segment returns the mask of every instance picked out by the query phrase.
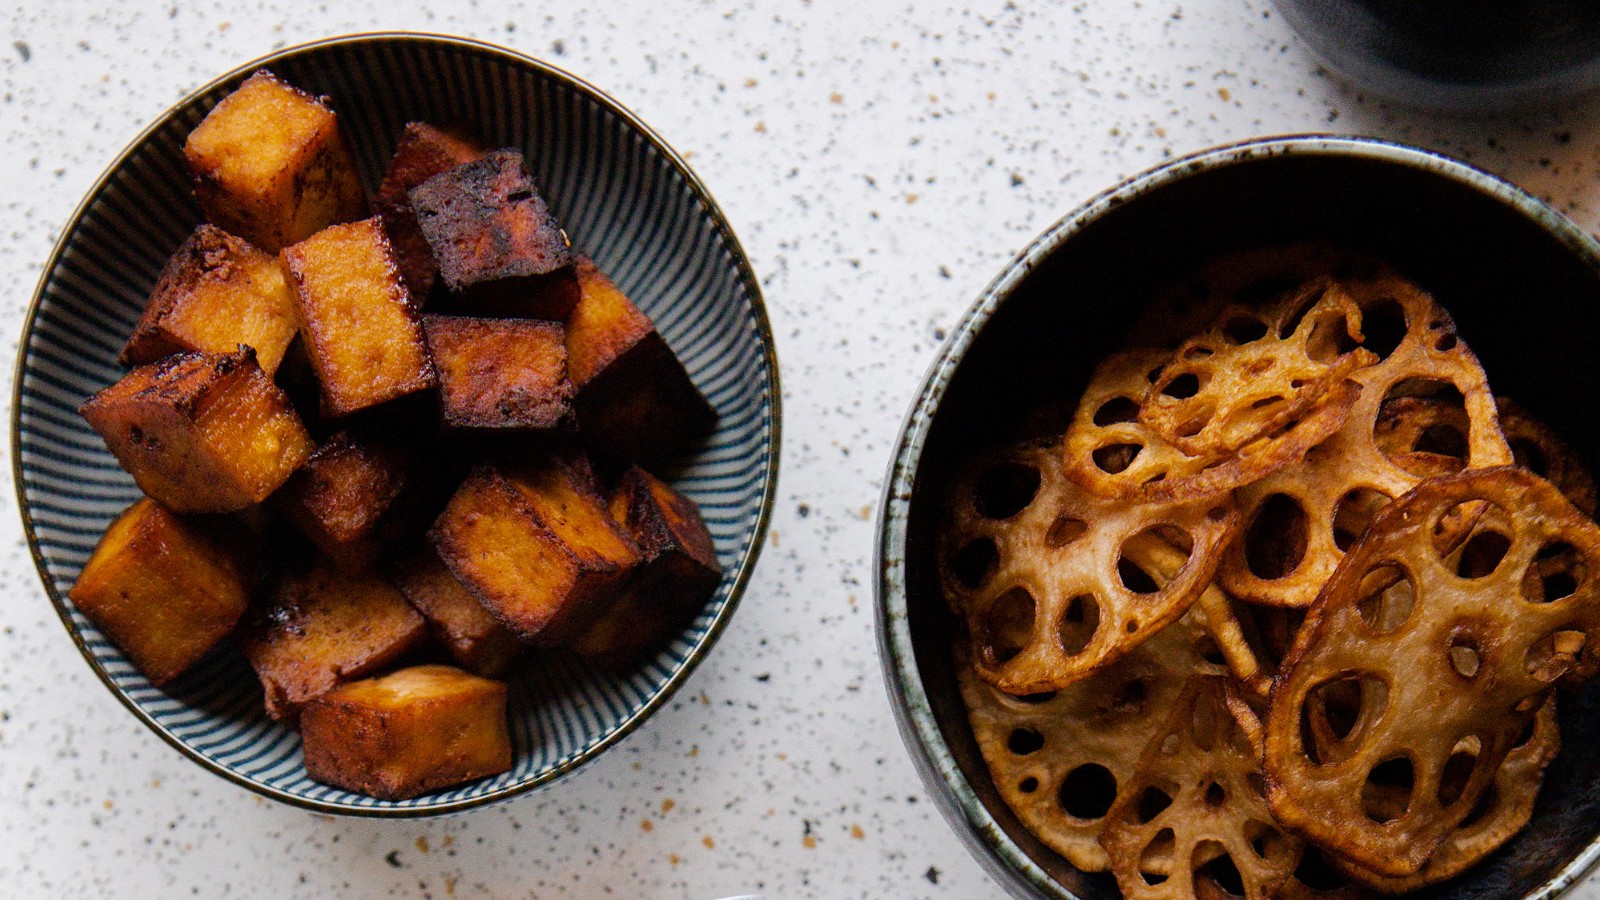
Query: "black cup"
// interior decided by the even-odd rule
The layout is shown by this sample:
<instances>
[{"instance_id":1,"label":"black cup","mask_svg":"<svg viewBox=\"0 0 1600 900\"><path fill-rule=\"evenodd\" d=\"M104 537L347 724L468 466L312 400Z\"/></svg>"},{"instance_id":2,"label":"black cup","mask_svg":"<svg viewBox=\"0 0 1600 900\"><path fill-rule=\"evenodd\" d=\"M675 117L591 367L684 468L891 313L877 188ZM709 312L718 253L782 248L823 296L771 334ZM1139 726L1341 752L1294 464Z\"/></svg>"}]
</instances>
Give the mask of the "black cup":
<instances>
[{"instance_id":1,"label":"black cup","mask_svg":"<svg viewBox=\"0 0 1600 900\"><path fill-rule=\"evenodd\" d=\"M1463 114L1486 114L1550 104L1600 86L1600 0L1274 0L1283 16L1333 71L1366 88L1408 105Z\"/></svg>"}]
</instances>

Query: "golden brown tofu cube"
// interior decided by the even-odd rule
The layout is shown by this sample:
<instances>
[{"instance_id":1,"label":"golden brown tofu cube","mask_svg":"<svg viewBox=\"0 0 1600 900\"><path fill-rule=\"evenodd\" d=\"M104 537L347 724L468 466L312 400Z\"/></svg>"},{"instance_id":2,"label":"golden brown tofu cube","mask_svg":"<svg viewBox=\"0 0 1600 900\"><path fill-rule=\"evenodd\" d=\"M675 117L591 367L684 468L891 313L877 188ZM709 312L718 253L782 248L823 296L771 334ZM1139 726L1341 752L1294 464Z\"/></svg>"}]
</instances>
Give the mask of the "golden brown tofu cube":
<instances>
[{"instance_id":1,"label":"golden brown tofu cube","mask_svg":"<svg viewBox=\"0 0 1600 900\"><path fill-rule=\"evenodd\" d=\"M627 470L610 497L610 511L641 548L644 562L619 599L571 646L591 661L610 668L627 668L662 646L692 619L719 584L722 574L713 543L695 502L674 490L671 486L635 466Z\"/></svg>"},{"instance_id":2,"label":"golden brown tofu cube","mask_svg":"<svg viewBox=\"0 0 1600 900\"><path fill-rule=\"evenodd\" d=\"M382 549L376 538L379 524L390 511L407 484L414 458L407 446L365 430L347 430L338 433L320 446L273 497L273 502L329 560L344 571L359 572L371 567Z\"/></svg>"},{"instance_id":3,"label":"golden brown tofu cube","mask_svg":"<svg viewBox=\"0 0 1600 900\"><path fill-rule=\"evenodd\" d=\"M656 333L653 323L588 257L579 257L575 269L580 291L580 298L566 324L569 376L575 388L582 389L636 346Z\"/></svg>"},{"instance_id":4,"label":"golden brown tofu cube","mask_svg":"<svg viewBox=\"0 0 1600 900\"><path fill-rule=\"evenodd\" d=\"M128 366L149 363L181 351L232 352L241 344L251 346L263 371L273 376L297 330L293 298L277 257L207 223L197 228L165 266L143 314L119 357Z\"/></svg>"},{"instance_id":5,"label":"golden brown tofu cube","mask_svg":"<svg viewBox=\"0 0 1600 900\"><path fill-rule=\"evenodd\" d=\"M581 429L596 445L629 461L649 463L683 454L699 444L715 423L716 414L648 318L591 260L581 257L574 268L581 296L567 322L568 373L577 393L575 404Z\"/></svg>"},{"instance_id":6,"label":"golden brown tofu cube","mask_svg":"<svg viewBox=\"0 0 1600 900\"><path fill-rule=\"evenodd\" d=\"M438 266L422 233L408 196L409 191L435 175L482 157L488 150L466 134L421 122L411 122L406 125L388 169L376 195L374 205L388 234L413 302L419 308L424 305L438 274Z\"/></svg>"},{"instance_id":7,"label":"golden brown tofu cube","mask_svg":"<svg viewBox=\"0 0 1600 900\"><path fill-rule=\"evenodd\" d=\"M570 285L573 257L566 238L536 188L520 151L506 148L434 176L410 191L409 198L446 286L473 311L482 314L565 320L577 298L573 289L556 289L556 285Z\"/></svg>"},{"instance_id":8,"label":"golden brown tofu cube","mask_svg":"<svg viewBox=\"0 0 1600 900\"><path fill-rule=\"evenodd\" d=\"M199 525L185 521L146 497L121 514L107 530L70 591L71 600L131 661L155 686L165 685L198 661L232 630L246 608L255 580L255 567L238 544L217 533L214 523Z\"/></svg>"},{"instance_id":9,"label":"golden brown tofu cube","mask_svg":"<svg viewBox=\"0 0 1600 900\"><path fill-rule=\"evenodd\" d=\"M347 575L326 564L284 572L275 585L268 605L246 617L241 648L264 687L267 713L277 720L295 721L303 704L344 682L368 675L392 663L427 640L427 624L396 588L374 575Z\"/></svg>"},{"instance_id":10,"label":"golden brown tofu cube","mask_svg":"<svg viewBox=\"0 0 1600 900\"><path fill-rule=\"evenodd\" d=\"M259 502L275 491L312 452L315 445L286 396L256 364L253 349L243 348L230 354L182 353L133 370L120 381L94 395L79 410L146 494L178 513L233 512Z\"/></svg>"},{"instance_id":11,"label":"golden brown tofu cube","mask_svg":"<svg viewBox=\"0 0 1600 900\"><path fill-rule=\"evenodd\" d=\"M512 765L512 751L506 719L507 686L442 664L411 667L385 676L349 683L309 703L301 720L305 765L309 776L320 782L387 800L403 799L507 771Z\"/></svg>"},{"instance_id":12,"label":"golden brown tofu cube","mask_svg":"<svg viewBox=\"0 0 1600 900\"><path fill-rule=\"evenodd\" d=\"M347 138L328 103L288 84L262 69L222 100L188 136L184 152L195 183L195 192L208 221L274 254L328 226L361 218L365 213L365 197Z\"/></svg>"},{"instance_id":13,"label":"golden brown tofu cube","mask_svg":"<svg viewBox=\"0 0 1600 900\"><path fill-rule=\"evenodd\" d=\"M430 545L423 544L396 567L392 578L412 604L429 622L435 635L459 664L474 673L488 677L495 677L504 672L523 648L515 635L496 620L451 572Z\"/></svg>"},{"instance_id":14,"label":"golden brown tofu cube","mask_svg":"<svg viewBox=\"0 0 1600 900\"><path fill-rule=\"evenodd\" d=\"M321 386L323 412L335 418L434 386L436 379L418 316L412 308L392 252L379 220L375 218L331 227L283 251L282 256L294 288L302 337Z\"/></svg>"},{"instance_id":15,"label":"golden brown tofu cube","mask_svg":"<svg viewBox=\"0 0 1600 900\"><path fill-rule=\"evenodd\" d=\"M564 329L559 322L523 319L493 319L430 315L423 317L428 349L438 372L443 420L447 426L470 428L551 429L572 426L572 387L567 375L567 355Z\"/></svg>"},{"instance_id":16,"label":"golden brown tofu cube","mask_svg":"<svg viewBox=\"0 0 1600 900\"><path fill-rule=\"evenodd\" d=\"M462 484L430 532L439 554L454 574L492 614L526 641L545 647L562 645L591 624L629 578L640 561L639 549L610 515L585 460L554 457L541 464L510 472L481 465Z\"/></svg>"}]
</instances>

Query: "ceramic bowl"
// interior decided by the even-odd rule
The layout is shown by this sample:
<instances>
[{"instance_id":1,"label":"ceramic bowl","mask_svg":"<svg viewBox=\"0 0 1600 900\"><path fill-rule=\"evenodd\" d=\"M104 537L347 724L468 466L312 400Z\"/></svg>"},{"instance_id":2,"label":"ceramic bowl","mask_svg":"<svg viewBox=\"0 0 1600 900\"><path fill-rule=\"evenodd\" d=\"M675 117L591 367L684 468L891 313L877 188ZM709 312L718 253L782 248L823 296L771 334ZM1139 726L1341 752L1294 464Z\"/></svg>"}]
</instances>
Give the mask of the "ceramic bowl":
<instances>
[{"instance_id":1,"label":"ceramic bowl","mask_svg":"<svg viewBox=\"0 0 1600 900\"><path fill-rule=\"evenodd\" d=\"M1331 70L1367 89L1406 105L1457 115L1489 115L1553 104L1600 87L1600 6L1588 0L1541 0L1534 2L1495 0L1464 5L1458 0L1274 0L1276 7L1316 55Z\"/></svg>"},{"instance_id":2,"label":"ceramic bowl","mask_svg":"<svg viewBox=\"0 0 1600 900\"><path fill-rule=\"evenodd\" d=\"M1592 364L1600 338L1600 245L1536 199L1488 174L1430 152L1371 140L1306 136L1263 140L1207 151L1148 172L1090 201L1046 231L1002 272L956 326L911 406L886 482L879 529L876 592L881 657L902 734L928 788L954 829L997 880L1017 895L1106 900L1119 896L1110 876L1080 874L1024 830L999 798L974 741L952 672L952 639L958 627L940 595L932 557L941 486L980 443L1019 428L1030 411L1052 404L1074 405L1096 360L1115 345L1154 288L1225 252L1304 239L1326 239L1378 253L1430 289L1450 309L1499 393L1519 399L1566 437L1593 469L1600 467L1600 368ZM1454 900L1558 896L1585 874L1600 855L1600 753L1600 682L1561 702L1564 751L1549 770L1531 826L1465 877L1421 894Z\"/></svg>"},{"instance_id":3,"label":"ceramic bowl","mask_svg":"<svg viewBox=\"0 0 1600 900\"><path fill-rule=\"evenodd\" d=\"M774 347L757 280L728 222L700 180L654 130L596 88L550 65L499 47L456 38L411 34L376 34L335 38L281 51L243 66L192 93L153 123L112 163L65 225L35 294L21 340L13 409L13 458L22 521L47 594L96 677L145 725L207 770L274 799L329 813L406 816L463 810L548 785L616 744L665 703L712 648L747 584L765 534L777 472L779 395ZM675 479L676 486L701 504L724 570L723 582L692 623L649 661L622 676L598 672L563 654L543 654L511 685L510 719L515 765L502 775L411 800L386 802L315 783L305 776L298 735L264 717L259 683L237 653L217 652L165 690L151 686L65 596L110 519L140 495L75 409L87 396L121 376L115 359L165 261L201 218L180 151L186 135L221 97L262 66L303 88L330 96L350 136L366 187L375 189L405 122L420 120L463 124L494 146L518 146L575 245L587 251L651 317L720 415L715 432Z\"/></svg>"}]
</instances>

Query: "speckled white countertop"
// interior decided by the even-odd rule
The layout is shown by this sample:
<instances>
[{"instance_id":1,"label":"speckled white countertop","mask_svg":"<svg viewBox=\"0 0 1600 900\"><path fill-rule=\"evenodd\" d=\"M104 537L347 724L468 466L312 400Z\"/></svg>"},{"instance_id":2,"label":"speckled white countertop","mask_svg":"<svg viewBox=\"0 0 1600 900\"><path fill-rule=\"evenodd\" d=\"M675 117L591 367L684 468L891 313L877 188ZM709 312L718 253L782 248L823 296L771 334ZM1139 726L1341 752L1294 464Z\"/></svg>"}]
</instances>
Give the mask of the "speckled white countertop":
<instances>
[{"instance_id":1,"label":"speckled white countertop","mask_svg":"<svg viewBox=\"0 0 1600 900\"><path fill-rule=\"evenodd\" d=\"M26 305L57 233L82 194L127 141L171 103L220 72L284 45L355 30L424 30L480 37L542 57L595 83L637 112L685 155L723 205L763 281L783 368L785 447L773 529L753 585L720 643L673 703L612 752L552 789L453 819L413 822L340 820L275 805L200 770L139 725L91 675L44 597L23 543L11 490L0 494L0 894L7 896L483 896L709 898L750 891L779 898L1000 897L927 799L894 728L874 646L870 562L879 485L906 406L945 332L1001 265L1047 225L1105 186L1175 155L1254 135L1316 130L1379 135L1460 155L1545 197L1589 230L1600 228L1600 103L1481 123L1434 119L1374 102L1322 73L1265 0L940 3L897 0L510 2L50 2L22 0L0 10L0 316L8 373Z\"/></svg>"}]
</instances>

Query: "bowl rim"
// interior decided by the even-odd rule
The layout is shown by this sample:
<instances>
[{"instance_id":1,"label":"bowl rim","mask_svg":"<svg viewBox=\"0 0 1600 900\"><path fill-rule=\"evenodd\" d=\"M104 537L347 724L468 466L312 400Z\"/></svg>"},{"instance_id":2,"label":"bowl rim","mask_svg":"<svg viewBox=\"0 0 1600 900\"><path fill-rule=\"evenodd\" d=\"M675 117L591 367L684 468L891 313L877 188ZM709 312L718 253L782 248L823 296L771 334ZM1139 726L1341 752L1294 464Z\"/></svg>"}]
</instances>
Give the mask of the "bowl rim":
<instances>
[{"instance_id":1,"label":"bowl rim","mask_svg":"<svg viewBox=\"0 0 1600 900\"><path fill-rule=\"evenodd\" d=\"M65 222L39 277L23 320L13 375L10 448L17 506L30 553L42 584L71 639L100 682L144 725L193 762L228 781L274 800L319 813L370 818L420 818L457 813L491 804L547 786L590 761L631 734L677 692L718 640L748 587L766 539L775 502L781 447L781 393L775 340L758 277L722 209L684 158L629 108L584 79L540 59L496 43L449 34L412 31L370 31L331 36L277 49L233 68L183 95L130 140L94 181ZM71 609L47 571L26 494L22 460L22 387L30 341L46 287L81 220L116 172L155 133L201 97L228 82L285 59L334 47L387 42L436 45L471 54L484 54L551 78L573 89L620 120L649 143L688 185L726 248L747 297L767 373L763 390L770 405L768 459L762 476L757 515L747 547L737 565L728 597L702 636L663 685L609 735L549 771L487 793L425 807L357 806L305 797L245 778L185 744L118 688L91 651L71 616Z\"/></svg>"},{"instance_id":2,"label":"bowl rim","mask_svg":"<svg viewBox=\"0 0 1600 900\"><path fill-rule=\"evenodd\" d=\"M1056 881L1006 833L982 802L943 739L915 657L908 616L906 553L912 489L936 412L960 364L998 308L1036 268L1074 236L1129 201L1183 179L1221 168L1287 155L1357 158L1424 171L1500 202L1535 222L1600 276L1600 242L1533 195L1498 176L1442 153L1375 137L1306 133L1249 139L1205 149L1143 171L1094 196L1052 224L1006 264L961 317L930 366L904 418L885 477L878 515L874 565L875 617L880 664L898 730L928 793L965 847L999 884L1017 897L1041 895L1064 900L1082 900ZM1600 863L1599 831L1570 862L1525 896L1523 900L1554 900L1585 879Z\"/></svg>"}]
</instances>

